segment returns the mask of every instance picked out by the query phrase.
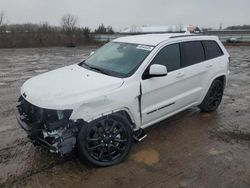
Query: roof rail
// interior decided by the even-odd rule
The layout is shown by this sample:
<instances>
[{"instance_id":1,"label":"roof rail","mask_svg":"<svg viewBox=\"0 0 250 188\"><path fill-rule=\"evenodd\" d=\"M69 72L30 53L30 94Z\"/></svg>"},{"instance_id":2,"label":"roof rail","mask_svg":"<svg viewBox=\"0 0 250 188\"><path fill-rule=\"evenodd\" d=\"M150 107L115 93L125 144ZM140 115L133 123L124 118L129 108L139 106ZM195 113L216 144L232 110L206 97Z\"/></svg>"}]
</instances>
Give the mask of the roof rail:
<instances>
[{"instance_id":1,"label":"roof rail","mask_svg":"<svg viewBox=\"0 0 250 188\"><path fill-rule=\"evenodd\" d=\"M203 35L193 34L189 35L191 34L187 35L182 35L172 36L168 38L175 38L188 37L198 36L202 36Z\"/></svg>"}]
</instances>

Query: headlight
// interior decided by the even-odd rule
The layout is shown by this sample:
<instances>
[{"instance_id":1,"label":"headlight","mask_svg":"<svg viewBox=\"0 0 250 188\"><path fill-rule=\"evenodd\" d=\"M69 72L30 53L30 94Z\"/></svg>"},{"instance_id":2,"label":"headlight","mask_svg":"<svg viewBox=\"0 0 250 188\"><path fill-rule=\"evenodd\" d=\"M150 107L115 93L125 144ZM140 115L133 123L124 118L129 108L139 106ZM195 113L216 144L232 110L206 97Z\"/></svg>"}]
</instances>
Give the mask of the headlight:
<instances>
[{"instance_id":1,"label":"headlight","mask_svg":"<svg viewBox=\"0 0 250 188\"><path fill-rule=\"evenodd\" d=\"M64 120L62 119L67 120L70 118L70 117L73 111L74 110L57 110L57 114L58 120Z\"/></svg>"}]
</instances>

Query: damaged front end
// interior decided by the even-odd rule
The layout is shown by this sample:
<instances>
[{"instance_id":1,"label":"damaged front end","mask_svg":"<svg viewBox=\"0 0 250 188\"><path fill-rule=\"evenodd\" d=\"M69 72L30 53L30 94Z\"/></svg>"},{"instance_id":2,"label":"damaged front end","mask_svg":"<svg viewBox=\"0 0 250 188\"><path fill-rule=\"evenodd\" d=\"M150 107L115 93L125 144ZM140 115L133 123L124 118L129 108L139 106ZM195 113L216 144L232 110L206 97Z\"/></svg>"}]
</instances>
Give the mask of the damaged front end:
<instances>
[{"instance_id":1,"label":"damaged front end","mask_svg":"<svg viewBox=\"0 0 250 188\"><path fill-rule=\"evenodd\" d=\"M34 145L38 145L43 147L47 149L51 152L57 153L63 155L71 152L75 146L76 142L76 137L80 127L81 121L76 121L68 120L72 113L72 110L53 110L41 108L34 105L25 100L23 97L19 97L17 108L18 112L16 116L17 120L21 127L25 130L29 137L32 141Z\"/></svg>"}]
</instances>

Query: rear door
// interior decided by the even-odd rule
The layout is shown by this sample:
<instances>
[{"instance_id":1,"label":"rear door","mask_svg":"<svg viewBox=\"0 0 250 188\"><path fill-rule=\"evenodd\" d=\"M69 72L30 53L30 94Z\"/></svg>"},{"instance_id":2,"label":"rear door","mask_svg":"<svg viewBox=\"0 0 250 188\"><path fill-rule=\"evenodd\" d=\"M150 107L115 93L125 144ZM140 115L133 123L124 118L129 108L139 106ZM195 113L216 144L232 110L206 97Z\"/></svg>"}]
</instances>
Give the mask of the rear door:
<instances>
[{"instance_id":1,"label":"rear door","mask_svg":"<svg viewBox=\"0 0 250 188\"><path fill-rule=\"evenodd\" d=\"M203 83L203 88L205 88L201 99L199 100L202 100L207 91L207 90L210 86L211 78L212 78L216 75L220 74L221 71L227 70L227 65L223 55L224 55L223 52L219 46L216 41L210 40L205 40L207 41L202 41L203 46L204 46L206 57L206 63L205 61L207 72L207 78Z\"/></svg>"},{"instance_id":2,"label":"rear door","mask_svg":"<svg viewBox=\"0 0 250 188\"><path fill-rule=\"evenodd\" d=\"M181 101L180 108L185 107L198 102L199 101L204 89L204 83L208 80L209 74L210 69L211 71L211 66L207 61L206 63L205 51L203 45L201 41L187 41L189 42L184 42L180 43L181 55L181 65L184 76L182 80L185 91L183 91L183 96Z\"/></svg>"}]
</instances>

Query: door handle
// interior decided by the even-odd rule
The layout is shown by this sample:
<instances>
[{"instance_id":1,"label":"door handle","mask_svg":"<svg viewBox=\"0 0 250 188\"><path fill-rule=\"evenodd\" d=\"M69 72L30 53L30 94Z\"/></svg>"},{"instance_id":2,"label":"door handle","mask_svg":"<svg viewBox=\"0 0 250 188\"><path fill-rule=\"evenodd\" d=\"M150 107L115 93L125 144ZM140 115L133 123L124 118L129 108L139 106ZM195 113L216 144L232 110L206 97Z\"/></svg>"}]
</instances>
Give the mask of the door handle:
<instances>
[{"instance_id":1,"label":"door handle","mask_svg":"<svg viewBox=\"0 0 250 188\"><path fill-rule=\"evenodd\" d=\"M211 64L209 64L205 66L207 67L205 68L210 68L214 65Z\"/></svg>"},{"instance_id":2,"label":"door handle","mask_svg":"<svg viewBox=\"0 0 250 188\"><path fill-rule=\"evenodd\" d=\"M185 74L183 73L178 73L176 77L177 78L181 78L185 76Z\"/></svg>"}]
</instances>

